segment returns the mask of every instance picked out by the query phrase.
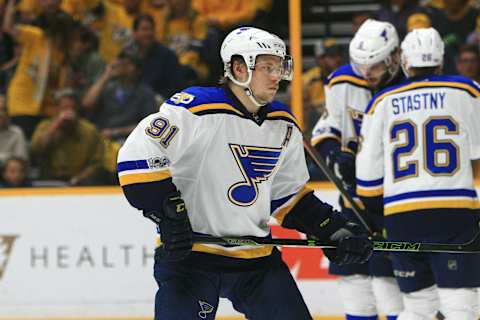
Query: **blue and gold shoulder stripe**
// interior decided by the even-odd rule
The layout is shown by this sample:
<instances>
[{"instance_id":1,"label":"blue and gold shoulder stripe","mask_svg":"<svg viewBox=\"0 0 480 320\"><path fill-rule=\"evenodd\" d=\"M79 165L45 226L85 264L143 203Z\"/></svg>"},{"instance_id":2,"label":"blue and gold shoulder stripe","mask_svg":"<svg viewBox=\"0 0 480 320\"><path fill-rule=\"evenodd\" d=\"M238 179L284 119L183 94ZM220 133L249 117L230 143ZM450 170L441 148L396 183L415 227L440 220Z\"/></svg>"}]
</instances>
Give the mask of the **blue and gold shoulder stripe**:
<instances>
[{"instance_id":1,"label":"blue and gold shoulder stripe","mask_svg":"<svg viewBox=\"0 0 480 320\"><path fill-rule=\"evenodd\" d=\"M179 93L174 94L166 103L173 106L184 108L196 115L200 115L220 113L235 114L233 115L243 116L243 113L232 106L232 102L227 96L223 88L219 87L190 87Z\"/></svg>"},{"instance_id":2,"label":"blue and gold shoulder stripe","mask_svg":"<svg viewBox=\"0 0 480 320\"><path fill-rule=\"evenodd\" d=\"M470 95L471 97L476 98L480 97L480 86L476 82L461 76L430 76L432 77L412 80L407 80L397 85L385 89L377 93L372 99L367 107L366 112L368 114L373 114L377 106L382 100L391 95L408 91L430 88L451 88L463 91Z\"/></svg>"},{"instance_id":3,"label":"blue and gold shoulder stripe","mask_svg":"<svg viewBox=\"0 0 480 320\"><path fill-rule=\"evenodd\" d=\"M235 103L227 95L224 88L220 87L190 87L179 93L172 96L166 103L172 106L184 108L196 115L219 114L219 113L235 115L244 118L249 118L239 107L235 107ZM284 120L290 122L299 128L300 128L299 123L292 114L289 107L277 101L274 101L266 107L266 119L271 120Z\"/></svg>"},{"instance_id":4,"label":"blue and gold shoulder stripe","mask_svg":"<svg viewBox=\"0 0 480 320\"><path fill-rule=\"evenodd\" d=\"M337 84L347 83L355 86L370 90L366 80L362 77L358 75L354 72L352 67L349 63L340 67L328 76L324 84L331 87Z\"/></svg>"},{"instance_id":5,"label":"blue and gold shoulder stripe","mask_svg":"<svg viewBox=\"0 0 480 320\"><path fill-rule=\"evenodd\" d=\"M300 126L297 120L292 113L289 107L280 102L276 101L273 101L267 108L267 112L266 119L271 120L283 120L289 122L293 124L300 130Z\"/></svg>"}]
</instances>

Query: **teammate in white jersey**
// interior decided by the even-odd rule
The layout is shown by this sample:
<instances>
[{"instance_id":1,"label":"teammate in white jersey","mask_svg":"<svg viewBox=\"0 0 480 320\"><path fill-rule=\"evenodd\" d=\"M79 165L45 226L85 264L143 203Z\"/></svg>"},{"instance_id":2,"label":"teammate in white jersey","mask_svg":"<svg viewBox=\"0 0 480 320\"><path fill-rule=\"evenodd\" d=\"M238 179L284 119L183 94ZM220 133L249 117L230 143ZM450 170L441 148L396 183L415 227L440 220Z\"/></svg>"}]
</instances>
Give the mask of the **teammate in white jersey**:
<instances>
[{"instance_id":1,"label":"teammate in white jersey","mask_svg":"<svg viewBox=\"0 0 480 320\"><path fill-rule=\"evenodd\" d=\"M373 92L401 81L399 40L394 26L389 23L370 19L363 23L349 45L350 63L339 68L328 77L326 85L326 113L315 126L312 136L312 144L326 160L332 170L344 184L354 199L358 200L355 195L355 157L362 119ZM329 267L329 273L341 276L338 282L347 320L377 320L380 311L387 315L388 320L394 320L403 307L400 291L394 277L390 258L384 253L375 253L367 264L355 264L340 266L332 262ZM381 235L383 225L382 216L362 216L369 223L369 227ZM349 205L340 198L343 214L355 221L357 220Z\"/></svg>"},{"instance_id":2,"label":"teammate in white jersey","mask_svg":"<svg viewBox=\"0 0 480 320\"><path fill-rule=\"evenodd\" d=\"M155 278L159 286L156 296L155 319L214 319L220 297L228 298L236 309L252 320L277 319L312 319L292 276L277 249L267 246L221 246L192 243L194 235L270 237L269 219L273 217L284 227L295 229L325 241L338 241L338 249L326 252L332 260L342 263L365 262L371 254L371 241L361 234L357 225L346 220L330 206L316 198L305 185L309 178L306 166L301 132L287 106L273 100L281 80L290 80L292 72L292 60L286 55L284 42L273 34L256 28L242 27L231 32L225 39L221 48L221 56L225 66L225 86L206 88L193 87L176 94L162 105L159 112L144 119L130 135L120 151L118 159L119 179L128 201L159 226L161 244L155 253Z\"/></svg>"},{"instance_id":3,"label":"teammate in white jersey","mask_svg":"<svg viewBox=\"0 0 480 320\"><path fill-rule=\"evenodd\" d=\"M380 212L384 207L385 225L389 240L421 242L460 243L468 241L478 230L479 215L477 194L474 187L473 172L474 160L480 158L480 88L477 83L460 76L441 76L444 45L437 31L432 28L415 30L408 34L402 44L402 67L408 79L399 85L388 88L376 94L369 104L362 128L363 141L357 159L357 192L375 212ZM438 309L438 298L441 310L447 320L476 320L477 287L480 286L480 254L399 253L393 255L394 272L403 293L405 309L399 316L398 320L431 320Z\"/></svg>"}]
</instances>

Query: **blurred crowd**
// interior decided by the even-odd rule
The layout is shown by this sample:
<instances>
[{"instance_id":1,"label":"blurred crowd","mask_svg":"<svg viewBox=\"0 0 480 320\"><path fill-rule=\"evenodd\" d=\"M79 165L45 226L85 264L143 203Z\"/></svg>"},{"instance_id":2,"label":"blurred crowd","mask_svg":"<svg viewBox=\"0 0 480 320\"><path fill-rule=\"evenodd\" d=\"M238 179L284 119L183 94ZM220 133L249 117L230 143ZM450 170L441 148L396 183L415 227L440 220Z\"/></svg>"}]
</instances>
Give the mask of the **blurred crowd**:
<instances>
[{"instance_id":1,"label":"blurred crowd","mask_svg":"<svg viewBox=\"0 0 480 320\"><path fill-rule=\"evenodd\" d=\"M0 37L0 187L58 186L77 185L101 185L116 184L116 155L124 140L142 118L156 111L163 100L179 89L193 85L216 85L222 71L218 52L224 35L240 24L263 25L272 5L272 0L237 1L201 0L0 0L0 14L2 30Z\"/></svg>"},{"instance_id":2,"label":"blurred crowd","mask_svg":"<svg viewBox=\"0 0 480 320\"><path fill-rule=\"evenodd\" d=\"M75 0L0 0L0 14L2 29L0 38L0 187L56 186L77 185L103 185L116 184L116 155L124 140L142 118L157 110L162 101L177 90L192 85L216 85L223 70L219 55L220 44L225 34L239 25L253 25L279 31L273 24L277 15L270 11L282 0ZM378 12L356 12L352 18L352 34L370 17L394 23L401 38L411 29L433 26L441 33L446 45L445 73L463 75L478 81L480 77L480 16L474 0L385 0ZM305 132L309 132L324 111L325 96L323 82L330 73L348 61L348 44L339 42L332 38L324 38L314 44L315 64L303 75ZM280 6L282 12L288 9L284 6Z\"/></svg>"}]
</instances>

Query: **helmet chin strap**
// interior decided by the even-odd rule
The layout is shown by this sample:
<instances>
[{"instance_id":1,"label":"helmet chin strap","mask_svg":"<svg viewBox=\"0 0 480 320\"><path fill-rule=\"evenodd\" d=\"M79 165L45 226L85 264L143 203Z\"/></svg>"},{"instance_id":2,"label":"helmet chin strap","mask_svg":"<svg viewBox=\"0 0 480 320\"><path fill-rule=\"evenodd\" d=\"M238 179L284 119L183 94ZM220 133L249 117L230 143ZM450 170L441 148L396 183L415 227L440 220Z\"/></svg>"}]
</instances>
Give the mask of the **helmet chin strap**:
<instances>
[{"instance_id":1,"label":"helmet chin strap","mask_svg":"<svg viewBox=\"0 0 480 320\"><path fill-rule=\"evenodd\" d=\"M247 69L248 74L248 78L245 82L241 82L234 78L230 71L227 71L227 77L234 83L239 86L243 87L244 91L247 96L255 106L260 107L264 106L268 103L260 103L255 96L249 85L251 81L252 77L252 71L249 69Z\"/></svg>"}]
</instances>

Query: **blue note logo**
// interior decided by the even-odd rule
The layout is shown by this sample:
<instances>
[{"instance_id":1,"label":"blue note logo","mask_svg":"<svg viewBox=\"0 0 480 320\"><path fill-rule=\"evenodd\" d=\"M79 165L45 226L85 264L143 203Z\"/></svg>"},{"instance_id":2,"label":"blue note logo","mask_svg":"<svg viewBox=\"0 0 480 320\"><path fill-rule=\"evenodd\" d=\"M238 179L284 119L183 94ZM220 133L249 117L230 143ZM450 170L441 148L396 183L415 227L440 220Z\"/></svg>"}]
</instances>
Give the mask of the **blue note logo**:
<instances>
[{"instance_id":1,"label":"blue note logo","mask_svg":"<svg viewBox=\"0 0 480 320\"><path fill-rule=\"evenodd\" d=\"M208 314L213 312L214 311L214 307L210 304L204 301L200 301L200 299L198 302L201 310L198 312L198 316L202 319L206 319Z\"/></svg>"},{"instance_id":2,"label":"blue note logo","mask_svg":"<svg viewBox=\"0 0 480 320\"><path fill-rule=\"evenodd\" d=\"M257 200L259 191L257 185L266 180L272 175L281 154L282 148L275 148L252 146L245 146L234 144L228 144L231 150L235 160L242 174L244 180L236 183L231 186L228 191L228 197L231 202L239 206L250 206Z\"/></svg>"}]
</instances>

